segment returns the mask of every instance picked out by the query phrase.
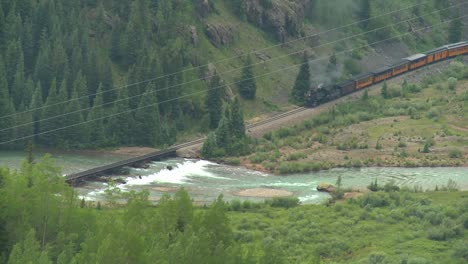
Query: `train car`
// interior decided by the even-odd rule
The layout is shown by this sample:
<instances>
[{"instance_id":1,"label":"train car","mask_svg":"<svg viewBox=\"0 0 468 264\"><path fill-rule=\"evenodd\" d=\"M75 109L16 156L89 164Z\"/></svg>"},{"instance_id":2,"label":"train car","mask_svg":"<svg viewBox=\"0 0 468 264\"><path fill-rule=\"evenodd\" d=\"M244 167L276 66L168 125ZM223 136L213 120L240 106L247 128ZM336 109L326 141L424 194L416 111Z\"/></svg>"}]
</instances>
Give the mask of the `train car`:
<instances>
[{"instance_id":1,"label":"train car","mask_svg":"<svg viewBox=\"0 0 468 264\"><path fill-rule=\"evenodd\" d=\"M405 58L408 62L409 60L409 70L414 70L421 67L425 66L427 63L427 55L425 54L416 54L409 57Z\"/></svg>"},{"instance_id":2,"label":"train car","mask_svg":"<svg viewBox=\"0 0 468 264\"><path fill-rule=\"evenodd\" d=\"M392 76L396 76L404 73L409 71L409 61L405 59L402 60L398 62L393 65L392 66Z\"/></svg>"},{"instance_id":3,"label":"train car","mask_svg":"<svg viewBox=\"0 0 468 264\"><path fill-rule=\"evenodd\" d=\"M468 54L468 42L461 42L452 44L446 46L448 50L448 55L449 57L453 57L461 55Z\"/></svg>"},{"instance_id":4,"label":"train car","mask_svg":"<svg viewBox=\"0 0 468 264\"><path fill-rule=\"evenodd\" d=\"M389 66L384 66L372 72L372 73L374 77L374 83L379 83L388 79L392 77L392 68L388 67Z\"/></svg>"},{"instance_id":5,"label":"train car","mask_svg":"<svg viewBox=\"0 0 468 264\"><path fill-rule=\"evenodd\" d=\"M355 87L357 90L362 89L366 87L371 86L374 82L374 78L373 74L369 72L370 73L365 73L358 75L353 78L353 80L355 83Z\"/></svg>"},{"instance_id":6,"label":"train car","mask_svg":"<svg viewBox=\"0 0 468 264\"><path fill-rule=\"evenodd\" d=\"M426 56L427 54L427 64L435 63L436 62L446 59L448 56L448 48L445 46L435 49L425 52Z\"/></svg>"},{"instance_id":7,"label":"train car","mask_svg":"<svg viewBox=\"0 0 468 264\"><path fill-rule=\"evenodd\" d=\"M339 83L335 86L338 88L336 89L340 91L341 95L346 95L352 93L354 90L355 92L355 82L352 80L346 80L346 81Z\"/></svg>"}]
</instances>

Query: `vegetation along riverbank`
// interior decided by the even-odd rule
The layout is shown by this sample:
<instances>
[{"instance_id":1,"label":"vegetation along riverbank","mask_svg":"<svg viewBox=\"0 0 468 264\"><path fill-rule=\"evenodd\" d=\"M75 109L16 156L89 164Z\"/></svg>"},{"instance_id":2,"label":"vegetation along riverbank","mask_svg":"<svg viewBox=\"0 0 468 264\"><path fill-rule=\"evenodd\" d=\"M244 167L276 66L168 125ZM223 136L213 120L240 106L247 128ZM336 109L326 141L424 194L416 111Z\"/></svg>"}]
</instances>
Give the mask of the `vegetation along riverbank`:
<instances>
[{"instance_id":1,"label":"vegetation along riverbank","mask_svg":"<svg viewBox=\"0 0 468 264\"><path fill-rule=\"evenodd\" d=\"M198 207L193 205L190 197L183 188L171 196L166 194L156 206L149 201L147 191L123 193L109 187L105 203L89 203L79 199L76 193L64 181L63 176L47 158L34 164L24 163L22 168L16 172L0 167L0 263L156 263L217 263L413 263L465 263L468 259L468 193L456 191L456 184L452 182L433 191L424 192L419 188L401 188L388 184L380 187L377 182L369 185L372 191L355 198L318 205L299 205L298 199L293 197L278 197L261 203L233 200L228 203L220 197L208 205ZM123 198L127 204L120 204Z\"/></svg>"},{"instance_id":2,"label":"vegetation along riverbank","mask_svg":"<svg viewBox=\"0 0 468 264\"><path fill-rule=\"evenodd\" d=\"M240 157L223 158L223 161L233 164L241 164L249 168L282 174L312 171L337 167L394 166L414 167L419 166L431 167L438 166L468 166L468 125L466 117L468 110L465 106L468 99L468 67L458 61L454 61L443 73L426 77L414 84L403 80L399 85L391 84L383 84L381 90L372 92L364 91L357 100L350 100L339 104L313 118L293 127L285 127L264 135L261 139L253 141L251 154Z\"/></svg>"}]
</instances>

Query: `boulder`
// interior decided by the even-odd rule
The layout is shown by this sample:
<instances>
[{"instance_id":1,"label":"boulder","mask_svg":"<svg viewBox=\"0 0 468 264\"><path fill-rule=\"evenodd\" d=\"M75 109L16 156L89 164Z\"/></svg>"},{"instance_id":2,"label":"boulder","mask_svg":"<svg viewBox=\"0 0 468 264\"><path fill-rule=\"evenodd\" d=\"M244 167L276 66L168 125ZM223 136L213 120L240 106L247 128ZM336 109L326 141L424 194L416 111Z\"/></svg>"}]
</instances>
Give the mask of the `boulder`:
<instances>
[{"instance_id":1,"label":"boulder","mask_svg":"<svg viewBox=\"0 0 468 264\"><path fill-rule=\"evenodd\" d=\"M316 189L321 192L326 192L330 193L335 191L336 188L331 184L327 183L320 183L317 187Z\"/></svg>"}]
</instances>

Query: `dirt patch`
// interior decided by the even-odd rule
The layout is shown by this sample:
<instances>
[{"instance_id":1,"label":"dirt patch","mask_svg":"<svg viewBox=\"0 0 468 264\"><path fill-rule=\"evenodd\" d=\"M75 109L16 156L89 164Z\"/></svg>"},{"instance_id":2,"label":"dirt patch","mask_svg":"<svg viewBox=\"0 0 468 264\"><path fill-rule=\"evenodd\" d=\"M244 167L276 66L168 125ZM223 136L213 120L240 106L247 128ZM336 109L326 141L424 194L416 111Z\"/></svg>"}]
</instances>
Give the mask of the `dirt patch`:
<instances>
[{"instance_id":1,"label":"dirt patch","mask_svg":"<svg viewBox=\"0 0 468 264\"><path fill-rule=\"evenodd\" d=\"M145 147L122 147L115 150L108 151L109 153L119 155L136 156L140 156L144 155L157 151L157 149Z\"/></svg>"},{"instance_id":2,"label":"dirt patch","mask_svg":"<svg viewBox=\"0 0 468 264\"><path fill-rule=\"evenodd\" d=\"M245 197L260 197L264 198L279 197L286 197L294 195L292 194L294 193L284 190L273 189L265 188L255 188L251 189L246 189L238 191L233 193L233 195Z\"/></svg>"},{"instance_id":3,"label":"dirt patch","mask_svg":"<svg viewBox=\"0 0 468 264\"><path fill-rule=\"evenodd\" d=\"M343 199L352 199L360 197L364 195L364 193L360 192L348 192L344 193Z\"/></svg>"}]
</instances>

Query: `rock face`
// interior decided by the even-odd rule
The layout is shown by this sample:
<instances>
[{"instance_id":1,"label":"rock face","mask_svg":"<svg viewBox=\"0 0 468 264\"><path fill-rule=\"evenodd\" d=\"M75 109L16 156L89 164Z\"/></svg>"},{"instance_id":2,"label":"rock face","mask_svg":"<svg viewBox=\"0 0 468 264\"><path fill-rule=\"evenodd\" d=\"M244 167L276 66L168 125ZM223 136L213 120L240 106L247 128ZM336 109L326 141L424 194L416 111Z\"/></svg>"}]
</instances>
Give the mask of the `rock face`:
<instances>
[{"instance_id":1,"label":"rock face","mask_svg":"<svg viewBox=\"0 0 468 264\"><path fill-rule=\"evenodd\" d=\"M322 192L326 192L330 193L335 191L335 187L331 184L327 183L321 183L317 186L317 190Z\"/></svg>"},{"instance_id":2,"label":"rock face","mask_svg":"<svg viewBox=\"0 0 468 264\"><path fill-rule=\"evenodd\" d=\"M302 27L302 21L304 21L306 11L312 0L291 0L287 1L249 0L245 0L245 12L248 21L256 25L266 31L272 32L279 41L284 41L289 36L296 36L300 34Z\"/></svg>"},{"instance_id":3,"label":"rock face","mask_svg":"<svg viewBox=\"0 0 468 264\"><path fill-rule=\"evenodd\" d=\"M222 46L228 46L234 42L235 37L237 34L237 30L232 26L228 24L207 24L205 30L205 32L210 41L215 47L219 48Z\"/></svg>"},{"instance_id":4,"label":"rock face","mask_svg":"<svg viewBox=\"0 0 468 264\"><path fill-rule=\"evenodd\" d=\"M196 0L195 3L196 9L198 14L202 17L207 17L210 13L214 11L214 7L213 3L209 0Z\"/></svg>"}]
</instances>

